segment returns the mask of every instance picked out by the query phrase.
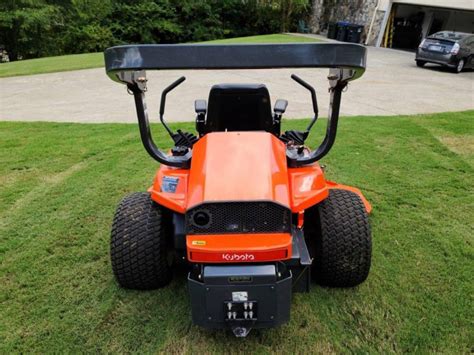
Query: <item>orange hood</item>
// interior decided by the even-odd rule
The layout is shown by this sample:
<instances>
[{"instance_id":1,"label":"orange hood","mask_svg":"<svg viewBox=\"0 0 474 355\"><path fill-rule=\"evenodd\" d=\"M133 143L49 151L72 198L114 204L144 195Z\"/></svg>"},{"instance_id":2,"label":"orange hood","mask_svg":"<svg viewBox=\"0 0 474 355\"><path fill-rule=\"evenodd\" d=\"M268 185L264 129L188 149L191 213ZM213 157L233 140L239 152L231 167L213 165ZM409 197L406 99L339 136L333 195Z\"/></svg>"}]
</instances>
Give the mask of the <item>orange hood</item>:
<instances>
[{"instance_id":1,"label":"orange hood","mask_svg":"<svg viewBox=\"0 0 474 355\"><path fill-rule=\"evenodd\" d=\"M260 200L273 201L289 207L289 192L285 145L281 141L271 134L266 132L216 132L208 134L199 140L193 147L193 157L189 176L187 209L204 202L219 201L251 201Z\"/></svg>"}]
</instances>

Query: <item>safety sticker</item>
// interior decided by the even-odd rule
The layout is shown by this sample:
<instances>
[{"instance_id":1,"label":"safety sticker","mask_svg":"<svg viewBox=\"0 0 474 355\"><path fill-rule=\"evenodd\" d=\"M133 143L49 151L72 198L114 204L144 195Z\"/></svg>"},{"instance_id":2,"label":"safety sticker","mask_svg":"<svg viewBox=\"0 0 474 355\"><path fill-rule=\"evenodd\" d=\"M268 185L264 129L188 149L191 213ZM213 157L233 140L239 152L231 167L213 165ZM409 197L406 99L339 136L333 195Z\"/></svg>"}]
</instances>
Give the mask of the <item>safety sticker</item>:
<instances>
[{"instance_id":1,"label":"safety sticker","mask_svg":"<svg viewBox=\"0 0 474 355\"><path fill-rule=\"evenodd\" d=\"M191 244L197 246L204 246L206 245L206 241L197 240L193 240Z\"/></svg>"},{"instance_id":2,"label":"safety sticker","mask_svg":"<svg viewBox=\"0 0 474 355\"><path fill-rule=\"evenodd\" d=\"M235 302L239 302L248 301L248 293L245 291L239 291L235 292L232 292L232 301Z\"/></svg>"},{"instance_id":3,"label":"safety sticker","mask_svg":"<svg viewBox=\"0 0 474 355\"><path fill-rule=\"evenodd\" d=\"M175 193L179 182L179 177L163 176L162 180L161 189L162 192Z\"/></svg>"}]
</instances>

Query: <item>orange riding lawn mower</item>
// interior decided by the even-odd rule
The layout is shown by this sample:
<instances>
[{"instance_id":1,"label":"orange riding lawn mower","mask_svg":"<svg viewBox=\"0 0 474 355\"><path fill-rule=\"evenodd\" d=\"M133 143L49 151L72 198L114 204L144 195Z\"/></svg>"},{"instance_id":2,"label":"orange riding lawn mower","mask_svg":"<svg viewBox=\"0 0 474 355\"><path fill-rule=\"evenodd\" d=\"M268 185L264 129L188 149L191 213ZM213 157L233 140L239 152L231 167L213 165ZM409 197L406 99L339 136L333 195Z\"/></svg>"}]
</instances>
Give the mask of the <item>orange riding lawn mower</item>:
<instances>
[{"instance_id":1,"label":"orange riding lawn mower","mask_svg":"<svg viewBox=\"0 0 474 355\"><path fill-rule=\"evenodd\" d=\"M312 278L320 285L331 287L350 287L358 285L367 278L371 263L371 234L368 216L372 208L358 189L326 180L318 161L328 153L335 141L342 93L350 81L358 78L364 73L366 65L366 48L354 44L312 43L306 44L227 45L132 45L112 47L105 51L106 70L111 79L124 84L134 97L142 143L149 155L161 164L148 191L130 194L121 201L115 214L111 235L111 259L113 272L118 283L125 288L148 290L165 286L170 282L177 263L185 264L189 271L187 279L193 322L203 328L230 328L237 337L245 337L252 328L265 328L277 326L289 320L292 292L308 292ZM287 100L276 100L272 113L269 93L265 84L219 84L211 87L208 100L195 100L196 133L171 130L164 120L166 96L186 79L181 77L165 89L161 95L160 120L174 143L168 153L161 150L153 142L145 100L147 85L146 70L200 69L323 68L329 68L330 104L325 137L317 149L312 150L305 144L318 117L318 105L315 88L294 74L291 79L310 92L314 115L306 130L281 132L281 120L288 104Z\"/></svg>"}]
</instances>

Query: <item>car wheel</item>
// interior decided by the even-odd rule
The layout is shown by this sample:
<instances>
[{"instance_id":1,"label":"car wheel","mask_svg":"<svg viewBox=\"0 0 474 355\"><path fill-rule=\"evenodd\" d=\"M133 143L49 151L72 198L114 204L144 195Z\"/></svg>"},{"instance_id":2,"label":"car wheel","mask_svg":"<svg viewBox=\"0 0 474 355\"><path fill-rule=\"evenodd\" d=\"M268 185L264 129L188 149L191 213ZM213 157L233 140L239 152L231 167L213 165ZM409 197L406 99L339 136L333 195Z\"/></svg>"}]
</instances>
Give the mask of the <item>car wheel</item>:
<instances>
[{"instance_id":1,"label":"car wheel","mask_svg":"<svg viewBox=\"0 0 474 355\"><path fill-rule=\"evenodd\" d=\"M416 61L416 65L419 67L423 67L426 63L425 61L417 60Z\"/></svg>"},{"instance_id":2,"label":"car wheel","mask_svg":"<svg viewBox=\"0 0 474 355\"><path fill-rule=\"evenodd\" d=\"M459 73L463 70L465 63L464 59L460 59L457 64L456 68L454 70L455 73Z\"/></svg>"}]
</instances>

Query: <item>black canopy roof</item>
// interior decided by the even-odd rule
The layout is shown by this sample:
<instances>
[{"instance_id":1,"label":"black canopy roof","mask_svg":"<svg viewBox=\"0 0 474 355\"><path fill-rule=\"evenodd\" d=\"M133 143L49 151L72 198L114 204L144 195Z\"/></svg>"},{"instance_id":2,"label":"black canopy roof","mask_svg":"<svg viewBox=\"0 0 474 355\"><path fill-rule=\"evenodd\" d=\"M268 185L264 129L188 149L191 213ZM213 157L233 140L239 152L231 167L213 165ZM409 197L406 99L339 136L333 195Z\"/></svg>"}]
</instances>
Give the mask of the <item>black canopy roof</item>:
<instances>
[{"instance_id":1,"label":"black canopy roof","mask_svg":"<svg viewBox=\"0 0 474 355\"><path fill-rule=\"evenodd\" d=\"M354 71L351 80L358 78L364 73L366 65L366 47L357 44L321 43L295 43L293 44L244 44L222 45L197 44L173 45L128 45L112 47L105 51L105 62L107 74L115 81L127 83L125 72L144 70L185 69L249 69L272 68L339 68L350 69Z\"/></svg>"}]
</instances>

